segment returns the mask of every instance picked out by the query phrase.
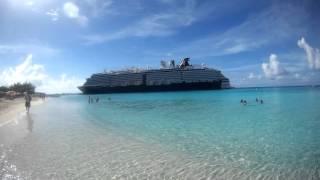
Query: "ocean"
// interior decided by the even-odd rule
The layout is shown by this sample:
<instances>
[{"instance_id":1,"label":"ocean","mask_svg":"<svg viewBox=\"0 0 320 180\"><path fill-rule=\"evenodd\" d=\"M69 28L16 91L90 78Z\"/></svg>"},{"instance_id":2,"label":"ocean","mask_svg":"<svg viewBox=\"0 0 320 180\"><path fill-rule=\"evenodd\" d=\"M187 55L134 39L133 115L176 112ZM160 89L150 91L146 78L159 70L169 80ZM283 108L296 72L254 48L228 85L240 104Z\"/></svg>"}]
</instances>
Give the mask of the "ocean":
<instances>
[{"instance_id":1,"label":"ocean","mask_svg":"<svg viewBox=\"0 0 320 180\"><path fill-rule=\"evenodd\" d=\"M312 87L289 87L287 88L254 88L205 91L143 93L92 95L93 99L99 97L99 102L88 104L88 95L70 95L57 98L48 98L44 104L32 107L30 114L23 113L12 123L0 128L0 179L139 179L297 179L320 179L320 88ZM241 104L240 99L246 99L247 105ZM263 104L256 102L256 98L263 99Z\"/></svg>"}]
</instances>

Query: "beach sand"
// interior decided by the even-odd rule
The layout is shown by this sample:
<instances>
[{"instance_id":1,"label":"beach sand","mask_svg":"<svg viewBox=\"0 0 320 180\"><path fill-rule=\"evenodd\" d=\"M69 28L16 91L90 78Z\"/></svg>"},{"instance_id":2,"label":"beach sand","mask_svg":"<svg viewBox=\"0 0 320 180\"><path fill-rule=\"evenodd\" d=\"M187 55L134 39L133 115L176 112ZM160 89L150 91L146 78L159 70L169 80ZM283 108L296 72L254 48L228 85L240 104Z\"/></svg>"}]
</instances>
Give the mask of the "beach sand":
<instances>
[{"instance_id":1,"label":"beach sand","mask_svg":"<svg viewBox=\"0 0 320 180\"><path fill-rule=\"evenodd\" d=\"M18 115L25 112L25 101L23 97L19 97L21 98L15 98L14 100L10 100L2 98L0 98L0 127L1 127L15 120ZM30 111L32 111L32 106L35 106L40 104L43 103L43 99L42 101L41 98L35 97L33 97L31 103L31 107Z\"/></svg>"}]
</instances>

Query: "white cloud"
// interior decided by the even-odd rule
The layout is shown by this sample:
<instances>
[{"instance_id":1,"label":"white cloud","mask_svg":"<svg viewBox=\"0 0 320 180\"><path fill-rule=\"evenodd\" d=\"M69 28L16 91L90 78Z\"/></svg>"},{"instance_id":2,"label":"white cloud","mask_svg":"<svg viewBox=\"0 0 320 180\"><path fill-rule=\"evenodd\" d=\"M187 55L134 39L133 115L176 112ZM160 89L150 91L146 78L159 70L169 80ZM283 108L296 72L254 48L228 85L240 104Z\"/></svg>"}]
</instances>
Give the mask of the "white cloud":
<instances>
[{"instance_id":1,"label":"white cloud","mask_svg":"<svg viewBox=\"0 0 320 180\"><path fill-rule=\"evenodd\" d=\"M309 68L314 69L320 69L320 50L316 48L311 47L306 41L303 37L299 40L298 40L297 44L300 48L304 49L307 56L307 60L309 65Z\"/></svg>"},{"instance_id":2,"label":"white cloud","mask_svg":"<svg viewBox=\"0 0 320 180\"><path fill-rule=\"evenodd\" d=\"M65 4L64 2L63 9L65 16L71 19L75 19L79 24L84 26L87 25L88 21L88 18L85 16L80 14L80 10L78 6L75 4L71 2L66 2Z\"/></svg>"},{"instance_id":3,"label":"white cloud","mask_svg":"<svg viewBox=\"0 0 320 180\"><path fill-rule=\"evenodd\" d=\"M57 93L76 93L80 92L77 87L83 84L83 80L81 80L75 77L70 77L65 74L61 74L59 78L55 79L54 78L50 78L46 79L44 83L36 89L39 92L45 92L50 94Z\"/></svg>"},{"instance_id":4,"label":"white cloud","mask_svg":"<svg viewBox=\"0 0 320 180\"><path fill-rule=\"evenodd\" d=\"M63 6L63 9L66 16L70 18L78 18L79 16L79 10L78 5L77 7L74 3L70 2L66 2Z\"/></svg>"},{"instance_id":5,"label":"white cloud","mask_svg":"<svg viewBox=\"0 0 320 180\"><path fill-rule=\"evenodd\" d=\"M36 85L40 85L42 81L42 80L46 78L46 74L44 72L44 68L42 65L32 64L32 54L28 54L23 63L13 68L11 67L4 70L1 74L1 79L3 84L8 85L19 82L31 82L35 84Z\"/></svg>"},{"instance_id":6,"label":"white cloud","mask_svg":"<svg viewBox=\"0 0 320 180\"><path fill-rule=\"evenodd\" d=\"M50 16L52 21L57 21L59 18L59 14L58 9L53 9L49 10L47 13L46 11L46 15Z\"/></svg>"},{"instance_id":7,"label":"white cloud","mask_svg":"<svg viewBox=\"0 0 320 180\"><path fill-rule=\"evenodd\" d=\"M168 36L174 34L178 28L183 27L190 26L197 19L194 15L195 9L195 5L194 1L187 1L183 7L179 9L175 9L175 11L163 13L163 12L149 16L150 17L143 18L122 29L118 31L113 33L103 34L96 34L84 36L83 38L86 42L86 44L94 44L107 42L112 40L121 39L129 37L144 37L157 36L159 37L164 36Z\"/></svg>"},{"instance_id":8,"label":"white cloud","mask_svg":"<svg viewBox=\"0 0 320 180\"><path fill-rule=\"evenodd\" d=\"M240 43L238 44L233 45L235 46L228 47L224 50L226 54L235 54L240 52L247 51L249 47L250 48L252 46L247 43Z\"/></svg>"},{"instance_id":9,"label":"white cloud","mask_svg":"<svg viewBox=\"0 0 320 180\"><path fill-rule=\"evenodd\" d=\"M3 72L0 72L0 85L11 85L18 82L30 82L36 86L36 91L50 93L69 93L78 92L80 91L76 88L83 83L83 80L73 77L67 77L67 75L63 74L58 78L53 78L48 75L45 70L45 67L42 65L32 63L32 54L28 54L22 63L14 67L10 67L3 70Z\"/></svg>"},{"instance_id":10,"label":"white cloud","mask_svg":"<svg viewBox=\"0 0 320 180\"><path fill-rule=\"evenodd\" d=\"M33 6L34 5L34 1L27 1L24 3L28 6Z\"/></svg>"},{"instance_id":11,"label":"white cloud","mask_svg":"<svg viewBox=\"0 0 320 180\"><path fill-rule=\"evenodd\" d=\"M260 79L263 77L260 75L255 75L255 74L251 72L250 74L249 72L248 79Z\"/></svg>"},{"instance_id":12,"label":"white cloud","mask_svg":"<svg viewBox=\"0 0 320 180\"><path fill-rule=\"evenodd\" d=\"M297 6L278 3L279 5L271 7L253 14L249 15L247 19L238 25L232 27L220 33L213 33L202 38L192 41L177 49L175 53L178 54L189 54L195 57L218 56L241 53L255 50L264 46L268 46L272 44L282 43L284 41L289 40L305 30L306 26L304 25L306 21L306 13L303 8ZM230 13L238 9L232 5L228 5L232 7Z\"/></svg>"},{"instance_id":13,"label":"white cloud","mask_svg":"<svg viewBox=\"0 0 320 180\"><path fill-rule=\"evenodd\" d=\"M156 15L143 19L130 26L119 31L114 33L108 34L100 34L84 36L85 41L86 39L86 44L94 44L106 42L113 40L126 38L127 37L136 37L163 36L167 36L175 33L175 28L182 26L188 26L192 23L194 19L190 16L181 15L173 14L156 14Z\"/></svg>"},{"instance_id":14,"label":"white cloud","mask_svg":"<svg viewBox=\"0 0 320 180\"><path fill-rule=\"evenodd\" d=\"M25 54L29 52L34 52L35 54L39 54L52 55L56 54L60 52L60 50L58 49L53 48L45 44L26 43L22 43L20 44L0 44L0 55L3 54Z\"/></svg>"},{"instance_id":15,"label":"white cloud","mask_svg":"<svg viewBox=\"0 0 320 180\"><path fill-rule=\"evenodd\" d=\"M272 79L277 79L282 78L283 75L287 74L287 72L280 64L278 60L277 55L273 54L271 54L269 58L269 62L267 63L262 63L262 69L266 77Z\"/></svg>"},{"instance_id":16,"label":"white cloud","mask_svg":"<svg viewBox=\"0 0 320 180\"><path fill-rule=\"evenodd\" d=\"M84 0L87 6L86 5L87 10L91 16L95 17L99 17L107 13L112 13L112 9L110 7L112 6L113 2L113 0Z\"/></svg>"}]
</instances>

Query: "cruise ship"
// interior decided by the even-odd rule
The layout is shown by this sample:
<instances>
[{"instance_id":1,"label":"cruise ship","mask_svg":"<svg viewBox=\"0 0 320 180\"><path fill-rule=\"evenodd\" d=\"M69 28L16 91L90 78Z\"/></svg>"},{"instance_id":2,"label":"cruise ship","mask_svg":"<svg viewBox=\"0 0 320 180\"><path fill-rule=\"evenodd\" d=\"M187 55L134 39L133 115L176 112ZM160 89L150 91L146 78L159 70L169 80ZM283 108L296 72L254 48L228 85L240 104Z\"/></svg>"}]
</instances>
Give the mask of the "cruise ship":
<instances>
[{"instance_id":1,"label":"cruise ship","mask_svg":"<svg viewBox=\"0 0 320 180\"><path fill-rule=\"evenodd\" d=\"M119 93L122 92L141 92L164 91L175 91L198 90L223 89L230 88L230 84L229 79L224 76L220 71L212 68L208 68L203 65L193 65L189 64L190 58L184 58L179 65L175 65L174 59L169 62L161 61L161 69L140 69L136 68L119 71L106 72L94 74L89 78L86 81L79 89L85 94Z\"/></svg>"}]
</instances>

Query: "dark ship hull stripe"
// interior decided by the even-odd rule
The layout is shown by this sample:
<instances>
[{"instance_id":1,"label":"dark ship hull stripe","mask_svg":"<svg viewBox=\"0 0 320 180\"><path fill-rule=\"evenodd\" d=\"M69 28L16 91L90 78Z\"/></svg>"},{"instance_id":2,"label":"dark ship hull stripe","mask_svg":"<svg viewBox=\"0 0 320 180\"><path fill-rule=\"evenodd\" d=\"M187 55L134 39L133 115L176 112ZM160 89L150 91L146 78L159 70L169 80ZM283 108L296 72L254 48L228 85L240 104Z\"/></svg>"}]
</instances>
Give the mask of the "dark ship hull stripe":
<instances>
[{"instance_id":1,"label":"dark ship hull stripe","mask_svg":"<svg viewBox=\"0 0 320 180\"><path fill-rule=\"evenodd\" d=\"M221 81L216 81L214 82L206 82L186 83L180 83L164 85L158 85L148 86L144 85L130 86L118 86L114 87L98 86L84 86L78 88L85 94L94 94L113 93L117 93L138 92L154 92L173 91L177 91L198 90L207 90L218 89L222 89L222 85Z\"/></svg>"}]
</instances>

